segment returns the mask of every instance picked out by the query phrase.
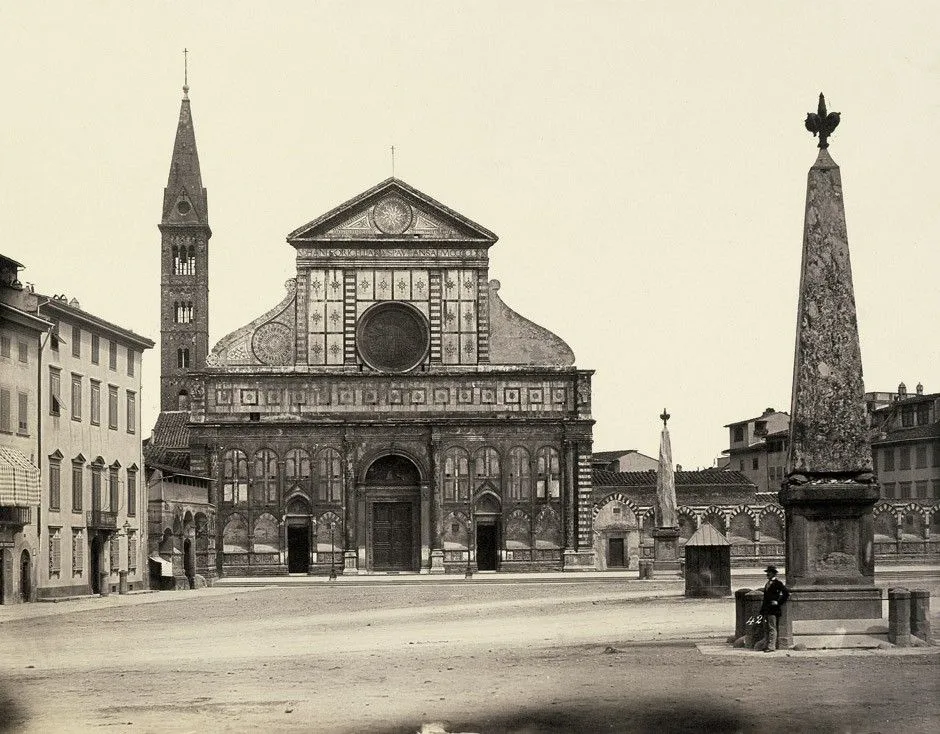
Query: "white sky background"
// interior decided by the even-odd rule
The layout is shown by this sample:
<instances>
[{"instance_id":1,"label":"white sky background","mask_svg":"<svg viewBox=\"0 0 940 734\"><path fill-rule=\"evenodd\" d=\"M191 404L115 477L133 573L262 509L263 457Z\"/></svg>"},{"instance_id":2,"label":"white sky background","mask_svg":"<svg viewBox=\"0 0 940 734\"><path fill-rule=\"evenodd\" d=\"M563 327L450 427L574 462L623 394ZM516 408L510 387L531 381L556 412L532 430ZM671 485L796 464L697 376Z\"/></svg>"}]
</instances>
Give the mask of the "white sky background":
<instances>
[{"instance_id":1,"label":"white sky background","mask_svg":"<svg viewBox=\"0 0 940 734\"><path fill-rule=\"evenodd\" d=\"M0 251L28 266L21 276L42 291L78 297L84 309L159 341L159 218L181 98L183 46L190 48L190 93L210 220L210 345L279 302L296 267L285 234L390 175L389 145L396 145L396 175L493 231L501 238L491 250L490 277L502 281L501 297L515 310L561 335L575 351L578 367L594 369L595 450L634 448L656 456L662 407L669 408L674 460L686 467L709 466L728 441L724 424L758 415L766 406L789 410L806 178L818 149L802 123L821 90L843 118L829 149L842 171L867 390L894 390L900 380L940 392L938 188L940 97L939 3L367 2L15 3L0 4L0 66L6 71L0 142ZM153 426L159 401L159 348L144 355L144 425Z\"/></svg>"}]
</instances>

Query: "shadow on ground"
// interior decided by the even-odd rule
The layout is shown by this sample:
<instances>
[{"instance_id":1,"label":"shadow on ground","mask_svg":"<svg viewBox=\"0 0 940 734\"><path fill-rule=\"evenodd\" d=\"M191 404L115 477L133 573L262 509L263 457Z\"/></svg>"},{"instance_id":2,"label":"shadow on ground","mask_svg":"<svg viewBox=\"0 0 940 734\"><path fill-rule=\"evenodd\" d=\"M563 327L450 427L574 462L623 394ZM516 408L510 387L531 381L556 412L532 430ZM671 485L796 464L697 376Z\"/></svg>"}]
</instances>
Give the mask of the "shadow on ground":
<instances>
[{"instance_id":1,"label":"shadow on ground","mask_svg":"<svg viewBox=\"0 0 940 734\"><path fill-rule=\"evenodd\" d=\"M26 723L28 718L24 709L13 694L11 688L6 682L0 681L0 732L11 732L20 728Z\"/></svg>"},{"instance_id":2,"label":"shadow on ground","mask_svg":"<svg viewBox=\"0 0 940 734\"><path fill-rule=\"evenodd\" d=\"M623 705L586 706L577 708L552 705L544 708L526 707L510 713L491 715L482 714L476 719L435 722L416 722L372 729L369 734L464 734L549 734L599 732L621 732L629 734L698 734L702 732L734 732L744 734L773 734L779 732L810 731L825 734L852 731L855 724L846 720L831 721L819 717L817 712L805 711L803 715L785 720L770 720L737 707L719 707L708 701L679 702L674 699L631 699L626 691Z\"/></svg>"}]
</instances>

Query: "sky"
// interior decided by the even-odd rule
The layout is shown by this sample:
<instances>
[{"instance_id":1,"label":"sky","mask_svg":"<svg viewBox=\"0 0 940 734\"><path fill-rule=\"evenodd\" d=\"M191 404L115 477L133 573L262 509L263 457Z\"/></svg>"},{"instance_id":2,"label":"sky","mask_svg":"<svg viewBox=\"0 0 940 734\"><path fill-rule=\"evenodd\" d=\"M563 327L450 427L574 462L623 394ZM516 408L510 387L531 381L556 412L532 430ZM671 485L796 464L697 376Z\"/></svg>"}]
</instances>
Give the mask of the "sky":
<instances>
[{"instance_id":1,"label":"sky","mask_svg":"<svg viewBox=\"0 0 940 734\"><path fill-rule=\"evenodd\" d=\"M395 175L499 235L489 266L509 307L563 337L593 376L594 449L658 452L661 411L668 407L674 460L686 468L709 467L729 442L724 424L757 416L767 407L789 410L807 171L819 151L802 122L822 91L842 119L828 150L841 167L866 389L888 391L922 382L927 392L940 392L940 287L937 124L940 119L940 4L933 2L714 2L153 2L17 3L0 1L0 66L6 70L0 151L0 252L27 265L21 277L42 292L78 297L83 309L158 341L144 359L143 422L152 427L159 405L159 222L181 96L184 47L188 48L190 97L210 219L210 344L276 305L296 267L286 234L391 175L390 146L396 146Z\"/></svg>"}]
</instances>

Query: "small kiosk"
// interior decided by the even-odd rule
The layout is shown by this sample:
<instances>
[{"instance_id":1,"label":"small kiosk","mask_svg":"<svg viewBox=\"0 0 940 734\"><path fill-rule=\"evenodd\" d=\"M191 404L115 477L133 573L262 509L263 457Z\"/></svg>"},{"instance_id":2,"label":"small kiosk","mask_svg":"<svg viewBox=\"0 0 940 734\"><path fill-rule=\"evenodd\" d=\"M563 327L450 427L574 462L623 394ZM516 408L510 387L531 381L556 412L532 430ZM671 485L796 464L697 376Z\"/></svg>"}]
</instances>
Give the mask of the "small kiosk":
<instances>
[{"instance_id":1,"label":"small kiosk","mask_svg":"<svg viewBox=\"0 0 940 734\"><path fill-rule=\"evenodd\" d=\"M731 595L731 544L722 534L706 522L689 539L685 545L685 597L722 597Z\"/></svg>"}]
</instances>

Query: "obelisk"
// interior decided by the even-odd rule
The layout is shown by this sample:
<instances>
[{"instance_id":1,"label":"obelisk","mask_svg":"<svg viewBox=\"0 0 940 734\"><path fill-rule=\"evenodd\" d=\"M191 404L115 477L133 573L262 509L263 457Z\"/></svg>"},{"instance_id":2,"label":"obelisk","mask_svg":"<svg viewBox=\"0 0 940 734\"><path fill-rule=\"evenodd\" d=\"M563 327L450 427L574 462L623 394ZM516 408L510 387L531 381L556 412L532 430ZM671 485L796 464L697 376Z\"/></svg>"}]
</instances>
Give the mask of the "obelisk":
<instances>
[{"instance_id":1,"label":"obelisk","mask_svg":"<svg viewBox=\"0 0 940 734\"><path fill-rule=\"evenodd\" d=\"M680 534L676 509L675 482L670 439L667 423L671 416L664 410L660 417L663 422L661 437L656 486L656 501L654 511L655 526L652 532L654 543L654 552L653 571L675 572L679 569L678 539Z\"/></svg>"},{"instance_id":2,"label":"obelisk","mask_svg":"<svg viewBox=\"0 0 940 734\"><path fill-rule=\"evenodd\" d=\"M838 113L828 113L821 93L817 112L808 114L805 126L819 138L819 154L808 175L794 365L787 474L778 496L786 514L786 581L792 592L790 619L881 618L881 591L874 587L873 505L879 497L867 435L862 368L840 170L828 152L828 139L841 119Z\"/></svg>"}]
</instances>

